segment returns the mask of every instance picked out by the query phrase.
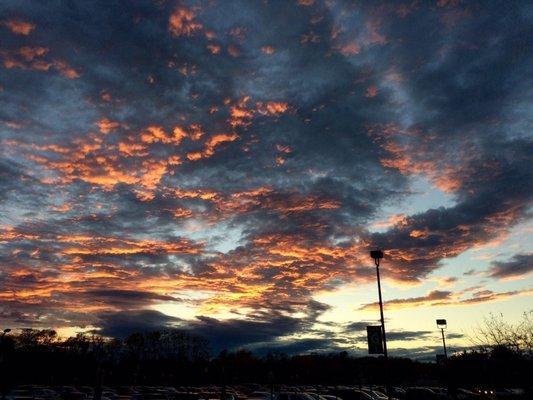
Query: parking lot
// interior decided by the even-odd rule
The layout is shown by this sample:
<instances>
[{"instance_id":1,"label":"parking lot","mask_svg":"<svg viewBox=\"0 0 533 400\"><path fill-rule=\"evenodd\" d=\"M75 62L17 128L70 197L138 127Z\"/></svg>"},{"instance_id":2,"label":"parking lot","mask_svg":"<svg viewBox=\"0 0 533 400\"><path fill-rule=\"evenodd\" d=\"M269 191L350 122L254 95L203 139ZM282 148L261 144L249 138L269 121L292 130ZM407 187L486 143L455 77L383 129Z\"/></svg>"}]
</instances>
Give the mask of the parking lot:
<instances>
[{"instance_id":1,"label":"parking lot","mask_svg":"<svg viewBox=\"0 0 533 400\"><path fill-rule=\"evenodd\" d=\"M255 400L387 400L386 388L380 385L372 386L322 386L318 385L298 386L288 386L278 385L272 387L250 384L223 387L219 386L182 386L178 387L164 386L117 386L109 387L105 386L101 388L101 396L95 396L94 388L87 386L49 386L27 385L14 388L6 395L5 400L88 400L100 397L103 400ZM447 388L426 386L406 387L393 386L391 390L391 398L401 400L418 400L447 399L455 398L459 400L481 399L526 399L527 395L523 390L507 388L455 388L455 394L448 394Z\"/></svg>"}]
</instances>

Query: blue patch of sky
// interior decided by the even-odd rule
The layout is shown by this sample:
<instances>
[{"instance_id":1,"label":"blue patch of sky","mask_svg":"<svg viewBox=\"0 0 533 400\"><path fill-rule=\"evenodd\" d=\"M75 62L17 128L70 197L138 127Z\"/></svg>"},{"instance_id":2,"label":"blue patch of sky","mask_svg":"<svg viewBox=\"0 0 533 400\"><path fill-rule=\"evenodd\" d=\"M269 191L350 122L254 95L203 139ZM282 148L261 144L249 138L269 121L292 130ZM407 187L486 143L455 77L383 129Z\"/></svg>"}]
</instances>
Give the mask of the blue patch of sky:
<instances>
[{"instance_id":1,"label":"blue patch of sky","mask_svg":"<svg viewBox=\"0 0 533 400\"><path fill-rule=\"evenodd\" d=\"M383 232L391 228L386 226L376 227L371 225L379 221L383 221L394 215L403 214L407 216L424 212L430 209L436 209L442 207L448 208L455 205L455 200L453 194L447 193L433 186L431 182L426 178L422 176L414 176L411 180L408 190L409 194L399 200L395 200L394 203L386 203L371 223L369 229L372 232Z\"/></svg>"}]
</instances>

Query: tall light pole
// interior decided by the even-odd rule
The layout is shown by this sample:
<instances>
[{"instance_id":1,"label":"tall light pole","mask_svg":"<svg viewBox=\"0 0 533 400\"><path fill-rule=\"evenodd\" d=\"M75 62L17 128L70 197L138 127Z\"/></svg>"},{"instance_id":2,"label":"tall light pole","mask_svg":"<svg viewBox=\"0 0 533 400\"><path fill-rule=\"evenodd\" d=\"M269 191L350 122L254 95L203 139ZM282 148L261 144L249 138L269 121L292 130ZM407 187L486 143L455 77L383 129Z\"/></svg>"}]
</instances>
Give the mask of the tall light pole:
<instances>
[{"instance_id":1,"label":"tall light pole","mask_svg":"<svg viewBox=\"0 0 533 400\"><path fill-rule=\"evenodd\" d=\"M437 363L442 365L443 373L444 377L448 390L448 394L452 394L452 398L456 399L455 386L452 382L447 366L448 362L447 361L447 351L444 331L447 327L447 323L446 319L437 319L436 321L437 327L441 330L443 346L444 350L444 356L442 359L442 355L437 355Z\"/></svg>"},{"instance_id":2,"label":"tall light pole","mask_svg":"<svg viewBox=\"0 0 533 400\"><path fill-rule=\"evenodd\" d=\"M444 330L447 328L447 323L446 319L438 319L436 320L437 326L440 330L441 329L442 338L444 351L444 356L446 360L447 358L447 350L446 346Z\"/></svg>"},{"instance_id":3,"label":"tall light pole","mask_svg":"<svg viewBox=\"0 0 533 400\"><path fill-rule=\"evenodd\" d=\"M387 371L387 395L390 400L391 398L390 391L390 387L388 373L388 356L386 340L386 335L384 318L382 297L381 290L380 275L379 268L380 264L380 260L383 259L384 255L382 250L374 250L370 252L370 257L374 260L376 267L377 279L379 300L381 323L381 327L383 342L383 354L384 354Z\"/></svg>"},{"instance_id":4,"label":"tall light pole","mask_svg":"<svg viewBox=\"0 0 533 400\"><path fill-rule=\"evenodd\" d=\"M385 324L384 319L383 306L381 290L380 277L379 267L380 265L380 261L383 257L383 252L380 250L375 250L370 252L370 255L374 260L376 266L377 280L379 300L380 311L381 323L383 342L383 348L385 359L388 359L386 340Z\"/></svg>"}]
</instances>

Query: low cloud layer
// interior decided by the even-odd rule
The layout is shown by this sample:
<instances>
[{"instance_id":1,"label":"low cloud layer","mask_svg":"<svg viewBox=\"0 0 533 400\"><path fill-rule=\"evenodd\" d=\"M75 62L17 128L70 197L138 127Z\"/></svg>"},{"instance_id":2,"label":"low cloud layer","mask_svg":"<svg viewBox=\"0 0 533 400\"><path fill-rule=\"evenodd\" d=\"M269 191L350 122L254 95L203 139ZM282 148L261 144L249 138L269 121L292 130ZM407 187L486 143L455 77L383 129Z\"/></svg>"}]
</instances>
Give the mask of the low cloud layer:
<instances>
[{"instance_id":1,"label":"low cloud layer","mask_svg":"<svg viewBox=\"0 0 533 400\"><path fill-rule=\"evenodd\" d=\"M493 263L489 273L491 277L500 279L511 278L517 278L525 276L533 271L533 254L515 254L510 260L506 261L498 261Z\"/></svg>"}]
</instances>

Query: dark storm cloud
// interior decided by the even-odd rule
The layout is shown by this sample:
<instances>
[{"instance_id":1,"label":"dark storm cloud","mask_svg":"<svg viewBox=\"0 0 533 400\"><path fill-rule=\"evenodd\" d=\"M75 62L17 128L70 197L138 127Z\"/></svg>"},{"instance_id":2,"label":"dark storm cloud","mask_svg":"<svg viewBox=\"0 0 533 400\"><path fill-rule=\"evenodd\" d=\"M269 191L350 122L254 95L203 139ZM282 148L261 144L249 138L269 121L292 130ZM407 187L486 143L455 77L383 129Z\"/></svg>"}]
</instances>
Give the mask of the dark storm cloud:
<instances>
[{"instance_id":1,"label":"dark storm cloud","mask_svg":"<svg viewBox=\"0 0 533 400\"><path fill-rule=\"evenodd\" d=\"M137 332L141 333L169 328L176 327L181 320L178 318L169 316L159 312L151 310L112 312L99 314L96 321L98 328L98 333L110 337L123 338Z\"/></svg>"},{"instance_id":2,"label":"dark storm cloud","mask_svg":"<svg viewBox=\"0 0 533 400\"><path fill-rule=\"evenodd\" d=\"M284 342L276 343L269 343L263 346L258 346L253 348L254 353L264 355L270 353L278 353L292 355L297 354L320 353L330 353L344 350L343 348L336 345L336 343L329 339L315 338L310 339L302 339L288 340Z\"/></svg>"},{"instance_id":3,"label":"dark storm cloud","mask_svg":"<svg viewBox=\"0 0 533 400\"><path fill-rule=\"evenodd\" d=\"M429 2L401 7L395 3L315 2L310 8L282 0L263 2L225 1L116 1L62 2L3 1L0 7L0 253L3 307L37 317L41 323L62 324L61 311L65 307L79 326L92 323L109 336L177 324L179 320L140 308L155 303L188 301L173 293L186 290L219 294L213 303L249 310L239 319L220 320L204 317L189 323L212 338L216 348L269 345L310 351L321 346L336 347L323 338L295 340L284 337L312 330L312 324L329 306L311 300L314 293L356 279L368 279L368 270L359 268L368 246L385 247L389 265L387 278L416 282L441 266L441 261L503 235L527 217L532 185L531 161L532 147L526 117L531 100L527 39L531 34L531 8L523 2L457 3L441 7ZM385 205L398 204L410 193L410 179L422 177L454 198L453 206L419 211L383 233L369 233L368 225ZM460 301L447 291L434 291L425 296L393 300L398 306L453 301L476 302L502 297L506 293L488 293ZM507 277L517 259L493 264L492 276ZM96 303L111 308L95 321L83 309ZM29 23L28 33L13 32L5 21L15 19ZM13 296L24 290L27 302Z\"/></svg>"},{"instance_id":4,"label":"dark storm cloud","mask_svg":"<svg viewBox=\"0 0 533 400\"><path fill-rule=\"evenodd\" d=\"M215 318L200 316L195 320L187 323L186 327L209 341L213 351L217 352L224 349L233 350L245 348L259 352L265 352L267 348L293 350L299 347L311 350L320 343L331 342L330 347L334 346L330 339L321 337L318 341L295 338L291 336L295 335L314 332L313 327L319 316L329 309L327 305L312 300L305 304L288 304L284 306L275 303L271 305L265 304L265 308L271 311L259 311L245 319L229 319L219 320ZM306 315L302 317L289 316L297 311L301 312Z\"/></svg>"},{"instance_id":5,"label":"dark storm cloud","mask_svg":"<svg viewBox=\"0 0 533 400\"><path fill-rule=\"evenodd\" d=\"M304 307L307 316L298 318L289 316L286 312L292 308L283 310L266 312L258 312L245 319L229 319L219 320L211 317L199 316L194 320L187 321L150 310L137 310L102 313L96 316L95 325L99 327L98 333L108 336L117 337L124 337L136 332L146 332L154 330L160 330L172 327L187 330L208 340L211 351L214 355L223 350L235 350L244 348L260 353L267 353L268 349L280 351L290 351L294 353L302 351L310 351L328 348L333 349L338 346L329 338L311 339L299 339L290 336L307 332L311 332L317 317L327 309L326 305L312 301ZM163 296L150 295L145 293L116 293L103 293L105 297L110 295L121 303L125 297L127 302L131 296L137 300L140 296L152 300ZM102 295L95 292L95 296Z\"/></svg>"},{"instance_id":6,"label":"dark storm cloud","mask_svg":"<svg viewBox=\"0 0 533 400\"><path fill-rule=\"evenodd\" d=\"M394 341L407 341L426 340L436 335L436 333L432 331L404 331L406 330L396 331L386 331L387 340ZM353 335L364 332L365 333L356 337L356 341L363 342L367 342L366 327L370 325L379 325L379 323L373 322L354 322L345 326L344 330L347 335L353 337ZM457 333L451 333L446 336L451 339L457 339L463 337L464 335Z\"/></svg>"},{"instance_id":7,"label":"dark storm cloud","mask_svg":"<svg viewBox=\"0 0 533 400\"><path fill-rule=\"evenodd\" d=\"M430 331L387 331L386 334L387 341L415 341L426 340L431 337L435 336L435 333ZM367 336L365 332L365 335L361 335L356 339L360 342L367 342Z\"/></svg>"},{"instance_id":8,"label":"dark storm cloud","mask_svg":"<svg viewBox=\"0 0 533 400\"><path fill-rule=\"evenodd\" d=\"M365 328L369 325L373 325L372 324L371 322L363 322L357 321L359 322L355 322L348 324L345 328L345 329L347 332L358 331L362 331L367 329Z\"/></svg>"},{"instance_id":9,"label":"dark storm cloud","mask_svg":"<svg viewBox=\"0 0 533 400\"><path fill-rule=\"evenodd\" d=\"M198 317L198 321L194 321L188 324L193 331L209 340L211 346L215 352L225 349L235 350L241 348L258 346L263 345L271 345L273 341L281 336L289 335L299 332L302 328L302 322L297 318L279 315L275 315L259 320L244 320L236 319L222 320L206 317Z\"/></svg>"},{"instance_id":10,"label":"dark storm cloud","mask_svg":"<svg viewBox=\"0 0 533 400\"><path fill-rule=\"evenodd\" d=\"M413 341L427 338L429 336L433 335L434 333L430 331L392 331L387 333L387 340L396 341Z\"/></svg>"},{"instance_id":11,"label":"dark storm cloud","mask_svg":"<svg viewBox=\"0 0 533 400\"><path fill-rule=\"evenodd\" d=\"M195 321L184 321L177 318L170 317L155 311L142 310L138 311L115 313L107 313L99 315L97 321L100 328L97 333L108 336L124 338L133 333L176 328L183 329L208 340L211 353L215 355L224 350L234 351L240 349L247 349L259 354L265 354L272 351L290 354L296 354L317 351L332 351L341 349L331 339L321 338L312 339L280 338L284 336L300 332L307 323L296 318L277 316L259 321L228 320L220 321L213 318L200 317Z\"/></svg>"},{"instance_id":12,"label":"dark storm cloud","mask_svg":"<svg viewBox=\"0 0 533 400\"><path fill-rule=\"evenodd\" d=\"M493 262L491 267L489 271L489 276L499 279L506 278L520 277L528 274L533 271L533 255L529 254L515 254L510 260L506 261L501 261Z\"/></svg>"},{"instance_id":13,"label":"dark storm cloud","mask_svg":"<svg viewBox=\"0 0 533 400\"><path fill-rule=\"evenodd\" d=\"M109 290L103 289L91 290L76 295L79 296L86 296L88 303L95 300L99 303L108 304L122 309L135 308L141 308L145 307L147 303L159 301L168 301L172 302L180 300L170 296L160 295L155 293L129 290L123 290L113 289Z\"/></svg>"},{"instance_id":14,"label":"dark storm cloud","mask_svg":"<svg viewBox=\"0 0 533 400\"><path fill-rule=\"evenodd\" d=\"M446 338L451 339L460 339L465 337L465 335L461 333L447 333L446 336Z\"/></svg>"}]
</instances>

